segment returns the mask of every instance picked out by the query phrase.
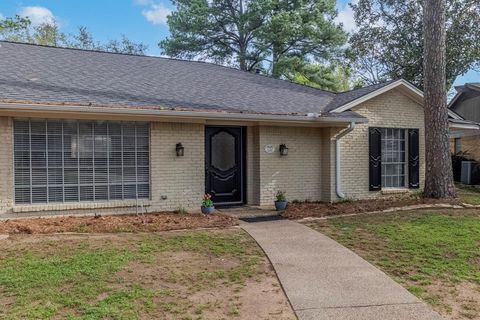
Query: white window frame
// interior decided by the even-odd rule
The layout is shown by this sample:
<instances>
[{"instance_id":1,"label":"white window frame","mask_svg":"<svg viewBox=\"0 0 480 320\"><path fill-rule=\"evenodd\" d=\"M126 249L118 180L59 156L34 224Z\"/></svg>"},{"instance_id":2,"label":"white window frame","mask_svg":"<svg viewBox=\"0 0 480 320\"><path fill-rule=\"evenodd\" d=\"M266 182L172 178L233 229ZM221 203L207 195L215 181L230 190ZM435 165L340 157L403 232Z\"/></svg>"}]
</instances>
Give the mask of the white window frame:
<instances>
[{"instance_id":1,"label":"white window frame","mask_svg":"<svg viewBox=\"0 0 480 320\"><path fill-rule=\"evenodd\" d=\"M408 185L408 140L407 129L403 128L392 128L388 127L386 128L380 128L381 132L381 144L382 160L381 177L382 189L406 189ZM397 172L393 174L386 174L386 166L402 167L403 172ZM394 158L394 154L403 155L403 159L399 161L391 161L387 162L384 156L386 153L390 153L390 158ZM387 141L391 142L391 146L396 144L396 148L387 151L385 148ZM398 139L395 133L399 131ZM403 178L403 184L399 181ZM389 179L391 183L386 183Z\"/></svg>"}]
</instances>

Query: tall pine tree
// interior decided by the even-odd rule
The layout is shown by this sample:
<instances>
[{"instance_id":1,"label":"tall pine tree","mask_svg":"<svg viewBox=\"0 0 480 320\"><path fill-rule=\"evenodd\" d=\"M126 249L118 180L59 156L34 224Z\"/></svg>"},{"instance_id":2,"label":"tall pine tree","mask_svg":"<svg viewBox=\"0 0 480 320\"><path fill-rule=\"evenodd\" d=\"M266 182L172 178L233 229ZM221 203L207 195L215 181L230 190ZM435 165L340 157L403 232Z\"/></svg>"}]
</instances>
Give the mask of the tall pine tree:
<instances>
[{"instance_id":1,"label":"tall pine tree","mask_svg":"<svg viewBox=\"0 0 480 320\"><path fill-rule=\"evenodd\" d=\"M449 149L448 124L446 80L446 36L445 13L445 0L424 0L423 18L424 22L424 46L425 50L424 63L424 88L425 120L426 165L425 196L435 198L451 198L457 196L453 180L452 164Z\"/></svg>"}]
</instances>

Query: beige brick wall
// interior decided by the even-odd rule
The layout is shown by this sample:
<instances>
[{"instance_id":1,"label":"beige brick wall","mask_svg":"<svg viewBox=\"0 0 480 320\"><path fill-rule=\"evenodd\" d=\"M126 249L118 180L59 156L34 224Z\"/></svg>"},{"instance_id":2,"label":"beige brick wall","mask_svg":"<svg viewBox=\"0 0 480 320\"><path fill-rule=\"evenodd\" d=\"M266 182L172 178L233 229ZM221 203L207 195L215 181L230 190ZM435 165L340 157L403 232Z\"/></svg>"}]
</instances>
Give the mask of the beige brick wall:
<instances>
[{"instance_id":1,"label":"beige brick wall","mask_svg":"<svg viewBox=\"0 0 480 320\"><path fill-rule=\"evenodd\" d=\"M321 200L321 177L320 168L322 156L321 129L317 128L283 127L265 126L259 126L260 180L260 205L272 205L277 191L280 190L285 191L289 200L309 200L316 201ZM280 156L278 149L280 144L285 144L289 149L287 156ZM275 152L271 154L265 153L264 148L268 144L272 144L275 148Z\"/></svg>"},{"instance_id":2,"label":"beige brick wall","mask_svg":"<svg viewBox=\"0 0 480 320\"><path fill-rule=\"evenodd\" d=\"M460 138L461 147L461 151L466 153L466 157L469 158L479 161L480 159L480 136L476 135L471 135L473 136L464 136ZM455 139L450 139L450 149L451 153L454 153L455 143Z\"/></svg>"},{"instance_id":3,"label":"beige brick wall","mask_svg":"<svg viewBox=\"0 0 480 320\"><path fill-rule=\"evenodd\" d=\"M198 211L204 191L204 124L165 123L155 122L151 124L151 199L139 201L149 212L156 211L174 210L181 207L191 211ZM131 200L106 202L85 202L53 203L42 205L13 206L12 196L13 183L12 119L5 117L0 117L0 132L3 142L0 146L0 161L5 165L1 172L0 187L0 214L10 213L26 215L37 214L46 214L117 213L131 213L136 212L136 202ZM176 157L175 146L180 141L185 148L185 157Z\"/></svg>"},{"instance_id":4,"label":"beige brick wall","mask_svg":"<svg viewBox=\"0 0 480 320\"><path fill-rule=\"evenodd\" d=\"M246 167L247 175L247 203L253 205L260 205L260 152L259 127L255 126L245 128L247 129L247 163Z\"/></svg>"},{"instance_id":5,"label":"beige brick wall","mask_svg":"<svg viewBox=\"0 0 480 320\"><path fill-rule=\"evenodd\" d=\"M347 197L355 199L370 198L381 196L383 192L373 192L369 191L369 168L368 127L375 127L408 128L418 128L420 135L420 175L421 187L423 188L425 172L424 117L424 112L422 107L408 97L397 90L393 90L374 98L354 108L353 111L358 113L369 119L368 124L360 124L350 133L341 139L342 173L342 180L343 190Z\"/></svg>"},{"instance_id":6,"label":"beige brick wall","mask_svg":"<svg viewBox=\"0 0 480 320\"><path fill-rule=\"evenodd\" d=\"M13 145L12 147L13 139L12 123L11 118L5 117L0 117L0 135L1 139L0 150L0 165L2 163L0 181L0 214L2 213L9 212L13 204Z\"/></svg>"},{"instance_id":7,"label":"beige brick wall","mask_svg":"<svg viewBox=\"0 0 480 320\"><path fill-rule=\"evenodd\" d=\"M199 210L201 200L203 196L205 188L204 149L204 124L156 123L151 123L151 183L152 209L159 210L173 210L181 206L189 210ZM181 142L185 149L185 155L182 157L176 157L175 144ZM162 200L162 196L166 196L167 200Z\"/></svg>"}]
</instances>

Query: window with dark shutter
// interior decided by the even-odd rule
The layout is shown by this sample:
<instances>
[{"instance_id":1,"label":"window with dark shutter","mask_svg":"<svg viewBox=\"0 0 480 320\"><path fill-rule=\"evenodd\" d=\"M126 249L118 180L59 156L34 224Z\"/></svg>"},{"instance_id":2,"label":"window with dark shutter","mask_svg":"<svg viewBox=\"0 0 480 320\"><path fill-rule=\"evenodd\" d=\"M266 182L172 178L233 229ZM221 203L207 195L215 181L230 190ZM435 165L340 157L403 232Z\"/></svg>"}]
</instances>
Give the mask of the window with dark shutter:
<instances>
[{"instance_id":1,"label":"window with dark shutter","mask_svg":"<svg viewBox=\"0 0 480 320\"><path fill-rule=\"evenodd\" d=\"M381 132L380 128L369 128L369 190L374 191L381 189L381 142Z\"/></svg>"},{"instance_id":2,"label":"window with dark shutter","mask_svg":"<svg viewBox=\"0 0 480 320\"><path fill-rule=\"evenodd\" d=\"M409 184L409 188L419 188L419 160L420 162L419 155L419 129L408 129L408 166Z\"/></svg>"},{"instance_id":3,"label":"window with dark shutter","mask_svg":"<svg viewBox=\"0 0 480 320\"><path fill-rule=\"evenodd\" d=\"M145 198L149 198L150 191L149 178L149 125L145 123L96 121L32 120L15 119L14 124L14 150L15 202L19 204L84 201L100 201Z\"/></svg>"},{"instance_id":4,"label":"window with dark shutter","mask_svg":"<svg viewBox=\"0 0 480 320\"><path fill-rule=\"evenodd\" d=\"M382 164L382 188L404 188L406 185L406 172L405 137L406 130L398 128L381 128L381 138L382 146L381 144Z\"/></svg>"}]
</instances>

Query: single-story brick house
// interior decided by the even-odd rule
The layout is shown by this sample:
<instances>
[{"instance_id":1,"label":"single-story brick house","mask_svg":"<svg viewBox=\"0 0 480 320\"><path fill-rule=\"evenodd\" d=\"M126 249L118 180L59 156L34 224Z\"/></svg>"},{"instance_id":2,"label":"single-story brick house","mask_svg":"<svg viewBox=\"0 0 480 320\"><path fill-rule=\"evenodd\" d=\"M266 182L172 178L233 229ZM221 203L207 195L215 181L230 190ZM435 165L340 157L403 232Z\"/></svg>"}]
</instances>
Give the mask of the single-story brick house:
<instances>
[{"instance_id":1,"label":"single-story brick house","mask_svg":"<svg viewBox=\"0 0 480 320\"><path fill-rule=\"evenodd\" d=\"M197 211L204 192L210 192L217 205L272 205L277 190L285 191L289 200L336 201L342 198L360 199L380 197L387 193L422 188L425 173L423 93L403 79L341 93L334 93L208 63L11 43L0 41L0 161L2 165L0 184L0 214L44 214L89 212L106 213L134 212L140 206L149 211L174 210L179 207Z\"/></svg>"}]
</instances>

